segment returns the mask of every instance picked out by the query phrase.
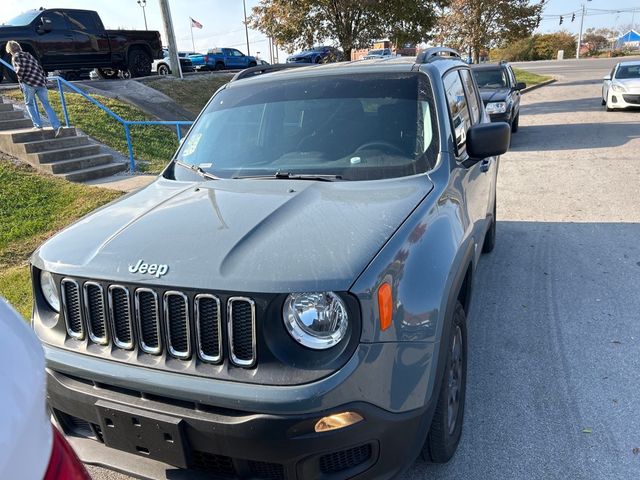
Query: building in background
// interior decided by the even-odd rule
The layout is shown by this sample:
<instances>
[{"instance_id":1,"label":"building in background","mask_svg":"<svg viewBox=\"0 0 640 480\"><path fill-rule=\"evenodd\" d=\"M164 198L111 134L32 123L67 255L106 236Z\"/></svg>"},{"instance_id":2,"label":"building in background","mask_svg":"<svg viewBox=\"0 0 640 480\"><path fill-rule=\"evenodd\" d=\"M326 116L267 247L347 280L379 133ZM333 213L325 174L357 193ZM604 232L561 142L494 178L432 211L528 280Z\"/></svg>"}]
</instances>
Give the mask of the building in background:
<instances>
[{"instance_id":1,"label":"building in background","mask_svg":"<svg viewBox=\"0 0 640 480\"><path fill-rule=\"evenodd\" d=\"M406 44L400 48L396 48L390 40L381 40L373 43L371 47L366 49L354 49L351 56L352 60L358 60L362 59L367 55L370 50L390 48L395 55L406 56L417 56L417 49L415 45L411 44Z\"/></svg>"},{"instance_id":2,"label":"building in background","mask_svg":"<svg viewBox=\"0 0 640 480\"><path fill-rule=\"evenodd\" d=\"M617 48L625 49L636 50L640 49L640 35L636 30L631 30L618 38L616 44Z\"/></svg>"}]
</instances>

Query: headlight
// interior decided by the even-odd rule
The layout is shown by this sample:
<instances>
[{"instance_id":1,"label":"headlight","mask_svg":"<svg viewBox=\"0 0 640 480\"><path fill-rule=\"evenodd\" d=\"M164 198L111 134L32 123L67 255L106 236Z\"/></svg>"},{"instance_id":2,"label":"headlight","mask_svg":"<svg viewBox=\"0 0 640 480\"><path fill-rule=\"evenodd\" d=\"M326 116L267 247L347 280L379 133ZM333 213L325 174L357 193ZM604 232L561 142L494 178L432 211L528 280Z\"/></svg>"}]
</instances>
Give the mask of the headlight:
<instances>
[{"instance_id":1,"label":"headlight","mask_svg":"<svg viewBox=\"0 0 640 480\"><path fill-rule=\"evenodd\" d=\"M616 92L626 92L626 88L622 85L613 83L615 84L612 84L612 90Z\"/></svg>"},{"instance_id":2,"label":"headlight","mask_svg":"<svg viewBox=\"0 0 640 480\"><path fill-rule=\"evenodd\" d=\"M486 105L486 110L488 114L494 114L505 113L507 109L507 107L506 102L491 102Z\"/></svg>"},{"instance_id":3,"label":"headlight","mask_svg":"<svg viewBox=\"0 0 640 480\"><path fill-rule=\"evenodd\" d=\"M56 312L60 312L60 298L53 277L50 272L45 271L41 271L40 276L40 284L42 293L47 302Z\"/></svg>"},{"instance_id":4,"label":"headlight","mask_svg":"<svg viewBox=\"0 0 640 480\"><path fill-rule=\"evenodd\" d=\"M283 319L288 332L297 342L306 347L316 350L328 349L337 344L344 338L348 327L348 314L345 304L339 296L332 292L321 292L317 293L294 293L289 295L285 301L283 309Z\"/></svg>"}]
</instances>

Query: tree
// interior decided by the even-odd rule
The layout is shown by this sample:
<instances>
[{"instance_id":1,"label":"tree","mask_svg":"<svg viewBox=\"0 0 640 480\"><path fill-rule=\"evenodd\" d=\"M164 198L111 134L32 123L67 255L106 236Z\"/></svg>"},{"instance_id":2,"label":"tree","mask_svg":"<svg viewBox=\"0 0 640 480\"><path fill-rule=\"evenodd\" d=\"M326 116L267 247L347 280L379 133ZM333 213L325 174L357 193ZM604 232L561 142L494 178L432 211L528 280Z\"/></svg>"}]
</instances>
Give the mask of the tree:
<instances>
[{"instance_id":1,"label":"tree","mask_svg":"<svg viewBox=\"0 0 640 480\"><path fill-rule=\"evenodd\" d=\"M296 49L312 47L315 43L323 43L328 39L334 39L344 52L348 60L353 48L368 48L374 40L388 38L398 45L408 43L417 43L430 39L429 34L436 20L435 7L447 4L444 0L260 0L260 4L253 8L250 20L252 28L256 29L271 37L290 52Z\"/></svg>"},{"instance_id":2,"label":"tree","mask_svg":"<svg viewBox=\"0 0 640 480\"><path fill-rule=\"evenodd\" d=\"M437 31L436 39L443 43L472 53L473 60L477 61L481 49L504 46L507 42L529 36L538 25L544 2L533 4L528 0L451 0L449 7L443 9L437 25Z\"/></svg>"},{"instance_id":3,"label":"tree","mask_svg":"<svg viewBox=\"0 0 640 480\"><path fill-rule=\"evenodd\" d=\"M534 35L534 43L533 52L534 56L533 60L555 59L559 50L564 50L564 57L569 58L574 57L576 53L576 48L577 40L576 36L571 34L566 31L560 31L555 33Z\"/></svg>"}]
</instances>

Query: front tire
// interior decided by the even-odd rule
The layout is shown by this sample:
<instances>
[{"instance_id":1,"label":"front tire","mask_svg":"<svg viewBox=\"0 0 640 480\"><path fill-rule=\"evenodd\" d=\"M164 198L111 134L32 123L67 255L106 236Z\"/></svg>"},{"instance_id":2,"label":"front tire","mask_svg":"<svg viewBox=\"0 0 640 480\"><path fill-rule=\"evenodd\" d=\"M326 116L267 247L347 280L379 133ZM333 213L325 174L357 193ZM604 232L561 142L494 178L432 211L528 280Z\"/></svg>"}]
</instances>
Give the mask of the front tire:
<instances>
[{"instance_id":1,"label":"front tire","mask_svg":"<svg viewBox=\"0 0 640 480\"><path fill-rule=\"evenodd\" d=\"M513 120L511 125L511 129L512 133L516 133L518 131L519 127L519 111L518 113L514 119Z\"/></svg>"},{"instance_id":2,"label":"front tire","mask_svg":"<svg viewBox=\"0 0 640 480\"><path fill-rule=\"evenodd\" d=\"M164 64L162 64L157 67L157 74L163 76L168 75L170 74L170 70L168 66Z\"/></svg>"},{"instance_id":3,"label":"front tire","mask_svg":"<svg viewBox=\"0 0 640 480\"><path fill-rule=\"evenodd\" d=\"M423 447L422 454L424 459L433 463L447 463L455 453L461 437L463 420L466 389L467 355L467 337L465 312L461 303L457 301L454 309L449 337L442 347L446 345L447 351L445 369L434 415L427 438Z\"/></svg>"}]
</instances>

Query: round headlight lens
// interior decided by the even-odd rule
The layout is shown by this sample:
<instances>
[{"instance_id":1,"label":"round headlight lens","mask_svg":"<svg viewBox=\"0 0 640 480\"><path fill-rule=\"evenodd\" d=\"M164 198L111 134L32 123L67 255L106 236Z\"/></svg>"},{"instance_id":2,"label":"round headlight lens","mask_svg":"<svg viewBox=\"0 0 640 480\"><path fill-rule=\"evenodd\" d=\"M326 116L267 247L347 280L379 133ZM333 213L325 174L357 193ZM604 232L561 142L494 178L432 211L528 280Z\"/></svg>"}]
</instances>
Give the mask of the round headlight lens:
<instances>
[{"instance_id":1,"label":"round headlight lens","mask_svg":"<svg viewBox=\"0 0 640 480\"><path fill-rule=\"evenodd\" d=\"M318 293L294 293L289 295L284 303L283 314L284 323L289 333L297 342L306 347L317 350L322 350L330 348L340 342L346 334L348 326L348 315L346 307L342 299L333 292L320 292Z\"/></svg>"},{"instance_id":2,"label":"round headlight lens","mask_svg":"<svg viewBox=\"0 0 640 480\"><path fill-rule=\"evenodd\" d=\"M43 295L47 302L56 312L60 312L60 298L53 277L50 273L46 271L42 271L40 275L40 280L41 290Z\"/></svg>"}]
</instances>

